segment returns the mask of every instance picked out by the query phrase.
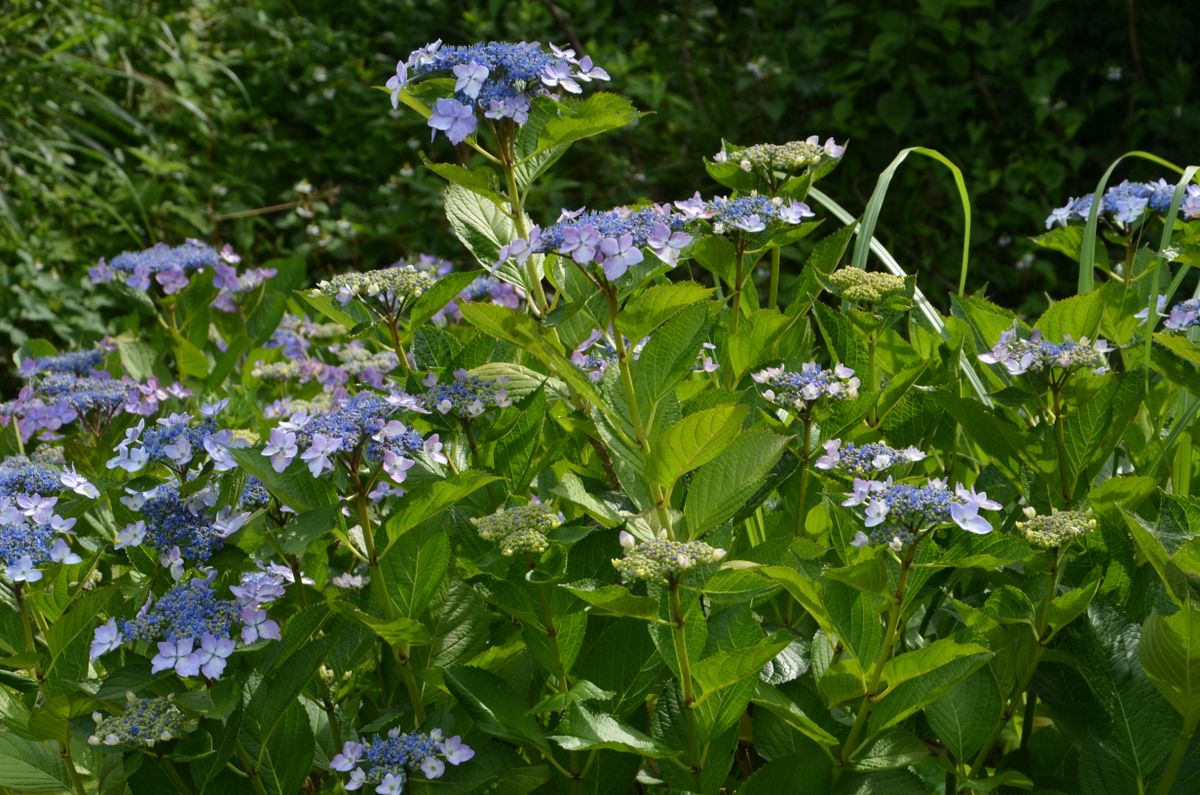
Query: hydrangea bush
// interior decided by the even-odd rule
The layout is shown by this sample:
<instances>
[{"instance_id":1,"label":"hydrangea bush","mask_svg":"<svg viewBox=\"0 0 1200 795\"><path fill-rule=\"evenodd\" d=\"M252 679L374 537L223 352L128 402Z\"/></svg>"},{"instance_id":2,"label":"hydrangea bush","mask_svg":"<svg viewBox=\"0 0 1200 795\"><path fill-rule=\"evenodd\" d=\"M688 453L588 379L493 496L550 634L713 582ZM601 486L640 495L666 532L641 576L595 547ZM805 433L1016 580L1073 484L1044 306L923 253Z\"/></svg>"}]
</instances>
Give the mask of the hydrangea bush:
<instances>
[{"instance_id":1,"label":"hydrangea bush","mask_svg":"<svg viewBox=\"0 0 1200 795\"><path fill-rule=\"evenodd\" d=\"M608 73L571 48L493 42L462 47L433 42L402 60L383 90L429 120L456 264L430 255L309 285L295 260L243 267L234 251L193 241L102 258L91 276L131 305L131 323L72 351L30 341L12 363L25 386L0 407L1 787L10 792L343 792L847 792L1192 792L1200 765L1199 516L1192 452L1200 394L1197 298L1181 299L1196 245L1190 169L1179 182L1101 189L1103 214L1075 201L1052 215L1041 241L1081 259L1080 290L1031 322L963 289L939 312L871 234L888 182L884 177L859 222L813 184L849 155L833 138L742 146L723 141L691 197L598 210L539 207L536 184L578 141L633 124L641 113L619 95L594 90Z\"/></svg>"}]
</instances>

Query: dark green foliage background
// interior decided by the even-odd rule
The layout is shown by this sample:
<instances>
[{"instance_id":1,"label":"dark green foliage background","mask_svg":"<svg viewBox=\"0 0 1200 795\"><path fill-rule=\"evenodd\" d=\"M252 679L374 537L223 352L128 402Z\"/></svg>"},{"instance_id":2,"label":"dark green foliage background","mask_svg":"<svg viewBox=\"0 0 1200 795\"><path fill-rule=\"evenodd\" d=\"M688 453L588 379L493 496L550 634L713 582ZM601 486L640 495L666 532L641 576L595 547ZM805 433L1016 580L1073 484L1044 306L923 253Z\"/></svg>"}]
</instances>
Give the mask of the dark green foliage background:
<instances>
[{"instance_id":1,"label":"dark green foliage background","mask_svg":"<svg viewBox=\"0 0 1200 795\"><path fill-rule=\"evenodd\" d=\"M134 2L16 2L0 13L0 338L3 358L26 338L97 336L115 309L84 285L84 269L99 257L189 236L231 242L254 261L301 251L313 276L350 267L376 267L421 250L460 260L462 253L441 220L436 177L422 171L418 150L428 132L414 113L389 114L386 96L374 90L408 51L438 37L458 44L486 38L574 41L612 73L614 87L650 112L639 130L587 144L529 204L535 219L552 222L560 206L608 206L644 197L665 200L718 189L703 174L699 159L718 151L722 137L735 142L785 141L813 133L851 140L847 162L824 187L853 212L862 207L878 173L901 147L914 144L937 148L963 167L976 212L971 287L987 283L1002 302L1035 311L1072 288L1074 268L1027 243L1051 207L1093 188L1095 178L1114 157L1131 148L1148 149L1178 163L1193 162L1200 124L1193 44L1200 29L1200 6L1190 3L828 0L824 2L560 2L418 3L401 0ZM901 170L880 226L881 237L936 301L957 277L960 217L948 178L931 168ZM316 247L292 209L262 211L297 199L292 186L303 178L316 186L315 218L326 244ZM1158 177L1147 169L1127 176Z\"/></svg>"}]
</instances>

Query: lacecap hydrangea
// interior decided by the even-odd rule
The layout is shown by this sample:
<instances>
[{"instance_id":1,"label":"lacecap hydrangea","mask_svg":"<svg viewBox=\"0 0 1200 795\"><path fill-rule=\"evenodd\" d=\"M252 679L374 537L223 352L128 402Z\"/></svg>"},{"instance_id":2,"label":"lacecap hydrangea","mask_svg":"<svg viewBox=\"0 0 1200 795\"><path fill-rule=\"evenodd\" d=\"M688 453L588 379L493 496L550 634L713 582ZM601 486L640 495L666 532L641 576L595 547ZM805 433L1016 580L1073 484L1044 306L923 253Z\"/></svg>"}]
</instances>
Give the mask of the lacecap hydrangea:
<instances>
[{"instance_id":1,"label":"lacecap hydrangea","mask_svg":"<svg viewBox=\"0 0 1200 795\"><path fill-rule=\"evenodd\" d=\"M1129 226L1137 222L1148 210L1157 213L1165 213L1169 208L1175 186L1161 179L1154 182L1131 182L1127 180L1108 188L1102 198L1099 217L1115 225ZM1045 224L1047 229L1059 226L1066 226L1073 222L1086 222L1093 204L1094 195L1088 194L1083 196L1071 198L1066 204L1053 210L1047 218ZM1185 220L1200 218L1200 185L1189 184L1180 205L1180 213Z\"/></svg>"},{"instance_id":2,"label":"lacecap hydrangea","mask_svg":"<svg viewBox=\"0 0 1200 795\"><path fill-rule=\"evenodd\" d=\"M652 205L638 208L620 207L605 211L590 211L585 208L561 213L558 222L544 229L535 225L531 228L527 239L518 239L500 248L498 265L511 258L523 265L532 253L557 253L583 267L596 264L610 282L619 279L633 266L644 261L643 249L648 249L667 265L674 265L678 260L680 251L692 241L691 235L681 230L686 218L668 205Z\"/></svg>"},{"instance_id":3,"label":"lacecap hydrangea","mask_svg":"<svg viewBox=\"0 0 1200 795\"><path fill-rule=\"evenodd\" d=\"M1000 510L1003 506L987 497L986 492L977 492L958 483L952 492L944 480L931 479L920 485L893 482L890 477L883 481L856 478L842 505L849 507L863 506L863 525L872 532L858 531L851 542L855 547L870 544L885 544L898 551L925 531L938 526L953 524L974 534L987 534L993 530L991 523L979 514L980 510Z\"/></svg>"},{"instance_id":4,"label":"lacecap hydrangea","mask_svg":"<svg viewBox=\"0 0 1200 795\"><path fill-rule=\"evenodd\" d=\"M475 753L458 735L446 738L441 730L435 729L428 733L419 732L405 733L393 728L385 735L376 735L361 741L346 741L340 752L329 761L330 770L349 774L349 780L343 785L346 790L355 791L371 785L377 795L398 795L403 792L409 778L419 771L427 779L434 780L444 775L446 763L456 766L472 759Z\"/></svg>"},{"instance_id":5,"label":"lacecap hydrangea","mask_svg":"<svg viewBox=\"0 0 1200 795\"><path fill-rule=\"evenodd\" d=\"M752 379L763 387L761 395L769 402L790 410L805 412L824 399L843 400L857 398L860 384L854 370L840 363L827 370L815 362L802 364L800 371L790 371L783 366L765 369L751 374Z\"/></svg>"},{"instance_id":6,"label":"lacecap hydrangea","mask_svg":"<svg viewBox=\"0 0 1200 795\"><path fill-rule=\"evenodd\" d=\"M532 504L503 508L487 516L473 517L470 521L475 526L480 537L497 545L504 556L511 556L517 553L539 554L549 547L548 533L562 524L562 515L551 506L537 503Z\"/></svg>"},{"instance_id":7,"label":"lacecap hydrangea","mask_svg":"<svg viewBox=\"0 0 1200 795\"><path fill-rule=\"evenodd\" d=\"M734 197L716 197L705 201L697 191L690 199L673 202L686 222L707 221L715 234L747 233L754 234L766 231L769 227L796 226L816 215L807 204L792 199L770 198L753 194Z\"/></svg>"},{"instance_id":8,"label":"lacecap hydrangea","mask_svg":"<svg viewBox=\"0 0 1200 795\"><path fill-rule=\"evenodd\" d=\"M995 346L989 351L979 355L979 360L985 363L1002 365L1011 376L1052 369L1067 370L1086 368L1099 375L1107 371L1107 355L1112 349L1105 340L1097 338L1094 342L1085 337L1075 341L1067 337L1062 343L1054 343L1044 339L1040 330L1034 330L1028 339L1019 337L1015 326L1002 332Z\"/></svg>"},{"instance_id":9,"label":"lacecap hydrangea","mask_svg":"<svg viewBox=\"0 0 1200 795\"><path fill-rule=\"evenodd\" d=\"M583 84L611 79L607 72L593 63L590 57L577 58L573 49L551 46L548 51L537 42L487 42L466 46L444 45L440 39L412 52L406 60L398 62L395 73L387 82L393 108L397 108L402 91L409 82L432 76L447 75L455 79L452 95L434 100L428 122L434 137L440 131L454 144L460 143L476 131L481 118L488 121L508 121L519 126L527 121L534 99L541 96L582 93Z\"/></svg>"},{"instance_id":10,"label":"lacecap hydrangea","mask_svg":"<svg viewBox=\"0 0 1200 795\"><path fill-rule=\"evenodd\" d=\"M915 447L897 449L880 442L872 442L860 445L850 442L845 444L839 438L824 442L824 454L813 463L816 468L824 470L837 470L856 477L873 476L892 467L918 462L926 458L926 454Z\"/></svg>"},{"instance_id":11,"label":"lacecap hydrangea","mask_svg":"<svg viewBox=\"0 0 1200 795\"><path fill-rule=\"evenodd\" d=\"M658 537L639 543L635 537L626 531L621 531L619 539L624 551L623 557L613 559L612 563L624 581L641 580L667 586L678 583L682 576L695 568L720 562L726 555L726 550L714 547L702 541L678 541L669 539L664 530Z\"/></svg>"},{"instance_id":12,"label":"lacecap hydrangea","mask_svg":"<svg viewBox=\"0 0 1200 795\"><path fill-rule=\"evenodd\" d=\"M213 285L218 289L218 296L210 303L213 307L226 312L237 311L233 296L250 291L277 273L274 269L248 269L240 274L234 266L242 260L227 244L219 251L199 240L189 239L183 244L175 247L162 242L139 252L129 251L121 253L109 262L102 259L87 272L93 285L118 280L134 290L149 292L156 286L165 295L177 294L188 286L191 276L206 270L214 271Z\"/></svg>"}]
</instances>

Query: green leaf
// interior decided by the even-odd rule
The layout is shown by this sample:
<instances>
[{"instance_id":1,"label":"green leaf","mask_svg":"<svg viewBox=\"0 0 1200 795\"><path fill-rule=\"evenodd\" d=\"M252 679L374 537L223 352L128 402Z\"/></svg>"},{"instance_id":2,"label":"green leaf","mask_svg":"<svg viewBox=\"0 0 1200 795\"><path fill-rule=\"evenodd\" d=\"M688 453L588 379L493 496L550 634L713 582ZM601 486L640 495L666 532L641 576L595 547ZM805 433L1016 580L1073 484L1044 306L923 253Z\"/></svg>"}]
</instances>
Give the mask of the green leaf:
<instances>
[{"instance_id":1,"label":"green leaf","mask_svg":"<svg viewBox=\"0 0 1200 795\"><path fill-rule=\"evenodd\" d=\"M444 670L445 683L453 696L472 718L483 732L500 738L533 745L549 753L549 747L538 724L527 713L527 705L503 679L485 670L467 666L458 666Z\"/></svg>"},{"instance_id":2,"label":"green leaf","mask_svg":"<svg viewBox=\"0 0 1200 795\"><path fill-rule=\"evenodd\" d=\"M1073 261L1079 260L1084 234L1084 227L1077 225L1068 225L1052 229L1042 234L1029 238L1032 242L1044 248L1062 253Z\"/></svg>"},{"instance_id":3,"label":"green leaf","mask_svg":"<svg viewBox=\"0 0 1200 795\"><path fill-rule=\"evenodd\" d=\"M333 505L302 512L290 520L279 532L280 546L287 555L302 556L310 543L338 527L341 521L341 506Z\"/></svg>"},{"instance_id":4,"label":"green leaf","mask_svg":"<svg viewBox=\"0 0 1200 795\"><path fill-rule=\"evenodd\" d=\"M678 752L605 714L592 712L577 702L569 707L562 721L550 739L569 751L589 751L599 749L612 750L660 759L676 756Z\"/></svg>"},{"instance_id":5,"label":"green leaf","mask_svg":"<svg viewBox=\"0 0 1200 795\"><path fill-rule=\"evenodd\" d=\"M1151 355L1153 366L1174 383L1187 389L1195 395L1200 395L1200 353L1193 342L1184 335L1163 331L1154 333Z\"/></svg>"},{"instance_id":6,"label":"green leaf","mask_svg":"<svg viewBox=\"0 0 1200 795\"><path fill-rule=\"evenodd\" d=\"M1141 373L1127 372L1105 377L1105 383L1095 395L1069 413L1064 420L1064 426L1068 469L1072 483L1081 478L1088 484L1097 470L1111 455L1117 443L1141 405L1144 380Z\"/></svg>"},{"instance_id":7,"label":"green leaf","mask_svg":"<svg viewBox=\"0 0 1200 795\"><path fill-rule=\"evenodd\" d=\"M400 504L400 508L386 523L387 534L390 541L385 551L385 555L400 541L409 530L437 516L460 502L478 490L502 479L493 475L487 475L473 470L459 473L434 482L420 492L407 495Z\"/></svg>"},{"instance_id":8,"label":"green leaf","mask_svg":"<svg viewBox=\"0 0 1200 795\"><path fill-rule=\"evenodd\" d=\"M911 732L900 728L892 728L882 733L857 750L847 762L847 769L858 771L875 771L896 769L919 763L929 757L929 750L923 741Z\"/></svg>"},{"instance_id":9,"label":"green leaf","mask_svg":"<svg viewBox=\"0 0 1200 795\"><path fill-rule=\"evenodd\" d=\"M22 792L63 792L71 789L71 780L61 756L43 743L35 743L21 738L9 732L2 732L0 736L0 785Z\"/></svg>"},{"instance_id":10,"label":"green leaf","mask_svg":"<svg viewBox=\"0 0 1200 795\"><path fill-rule=\"evenodd\" d=\"M819 744L829 748L840 744L840 740L820 726L811 718L794 702L777 689L763 682L759 682L751 700L757 705L771 712L793 728Z\"/></svg>"},{"instance_id":11,"label":"green leaf","mask_svg":"<svg viewBox=\"0 0 1200 795\"><path fill-rule=\"evenodd\" d=\"M455 235L485 269L492 269L499 258L499 248L517 238L516 229L510 217L488 199L460 185L450 184L444 194L444 205L447 218Z\"/></svg>"},{"instance_id":12,"label":"green leaf","mask_svg":"<svg viewBox=\"0 0 1200 795\"><path fill-rule=\"evenodd\" d=\"M1200 611L1188 599L1177 612L1165 617L1155 611L1146 620L1143 626L1139 655L1147 676L1154 686L1183 717L1186 726L1195 726L1200 720Z\"/></svg>"},{"instance_id":13,"label":"green leaf","mask_svg":"<svg viewBox=\"0 0 1200 795\"><path fill-rule=\"evenodd\" d=\"M304 785L313 762L315 743L308 715L302 704L297 701L290 704L260 753L261 763L257 771L268 792L274 795L290 795L304 790Z\"/></svg>"},{"instance_id":14,"label":"green leaf","mask_svg":"<svg viewBox=\"0 0 1200 795\"><path fill-rule=\"evenodd\" d=\"M924 714L937 736L958 760L971 760L991 735L992 728L1000 721L1003 710L1003 698L992 672L985 666L967 677L925 708Z\"/></svg>"},{"instance_id":15,"label":"green leaf","mask_svg":"<svg viewBox=\"0 0 1200 795\"><path fill-rule=\"evenodd\" d=\"M1045 311L1035 324L1034 328L1042 331L1044 337L1051 342L1062 342L1068 337L1077 340L1083 337L1094 338L1099 328L1104 309L1104 293L1097 291L1083 295L1079 295L1056 301Z\"/></svg>"},{"instance_id":16,"label":"green leaf","mask_svg":"<svg viewBox=\"0 0 1200 795\"><path fill-rule=\"evenodd\" d=\"M693 259L711 273L728 284L732 284L735 278L736 266L736 250L731 242L722 235L709 235L703 237L693 245L691 252Z\"/></svg>"},{"instance_id":17,"label":"green leaf","mask_svg":"<svg viewBox=\"0 0 1200 795\"><path fill-rule=\"evenodd\" d=\"M498 182L495 173L484 166L478 166L473 169L450 163L435 163L422 155L422 161L429 170L445 179L450 183L466 189L490 201L499 208L506 209L507 198L499 193Z\"/></svg>"},{"instance_id":18,"label":"green leaf","mask_svg":"<svg viewBox=\"0 0 1200 795\"><path fill-rule=\"evenodd\" d=\"M778 310L765 308L752 311L743 318L736 333L729 336L725 345L730 367L734 370L734 383L739 383L744 376L753 369L769 362L792 358L798 355L805 331L799 315L785 315Z\"/></svg>"},{"instance_id":19,"label":"green leaf","mask_svg":"<svg viewBox=\"0 0 1200 795\"><path fill-rule=\"evenodd\" d=\"M697 354L707 334L708 304L694 304L678 313L655 333L643 349L637 361L633 362L630 369L639 400L647 402L648 407L652 406L669 390L690 373L695 363Z\"/></svg>"},{"instance_id":20,"label":"green leaf","mask_svg":"<svg viewBox=\"0 0 1200 795\"><path fill-rule=\"evenodd\" d=\"M605 701L614 697L615 693L601 688L589 681L582 679L577 679L570 687L567 692L556 692L545 698L536 705L528 710L528 714L532 716L565 710L570 705L592 701Z\"/></svg>"},{"instance_id":21,"label":"green leaf","mask_svg":"<svg viewBox=\"0 0 1200 795\"><path fill-rule=\"evenodd\" d=\"M892 691L903 683L932 673L954 661L965 657L980 658L980 664L993 654L986 648L975 643L960 643L945 637L926 646L894 657L885 663L882 673L882 681L887 683L886 693Z\"/></svg>"},{"instance_id":22,"label":"green leaf","mask_svg":"<svg viewBox=\"0 0 1200 795\"><path fill-rule=\"evenodd\" d=\"M692 664L691 673L702 692L696 703L706 700L718 692L739 683L752 676L756 677L766 664L791 643L791 638L780 632L761 642L750 646L721 651Z\"/></svg>"},{"instance_id":23,"label":"green leaf","mask_svg":"<svg viewBox=\"0 0 1200 795\"><path fill-rule=\"evenodd\" d=\"M581 100L566 99L557 102L558 115L548 119L538 135L536 153L565 147L580 140L627 126L635 121L642 115L627 98L613 93L599 92Z\"/></svg>"},{"instance_id":24,"label":"green leaf","mask_svg":"<svg viewBox=\"0 0 1200 795\"><path fill-rule=\"evenodd\" d=\"M693 477L685 502L684 513L690 537L697 538L731 518L758 490L782 454L790 438L761 429L754 429L741 435L718 457L701 467Z\"/></svg>"},{"instance_id":25,"label":"green leaf","mask_svg":"<svg viewBox=\"0 0 1200 795\"><path fill-rule=\"evenodd\" d=\"M474 326L494 338L513 344L534 356L592 405L602 404L602 400L594 385L567 358L558 346L546 339L536 322L528 316L505 307L477 302L469 302L460 308L465 319Z\"/></svg>"},{"instance_id":26,"label":"green leaf","mask_svg":"<svg viewBox=\"0 0 1200 795\"><path fill-rule=\"evenodd\" d=\"M333 297L316 290L297 290L293 294L322 315L342 326L349 331L365 325L370 325L374 323L374 318L366 308L356 301L351 301L344 305L337 302Z\"/></svg>"},{"instance_id":27,"label":"green leaf","mask_svg":"<svg viewBox=\"0 0 1200 795\"><path fill-rule=\"evenodd\" d=\"M480 271L461 271L447 274L438 278L436 282L413 302L406 324L410 331L420 328L478 278L485 274Z\"/></svg>"},{"instance_id":28,"label":"green leaf","mask_svg":"<svg viewBox=\"0 0 1200 795\"><path fill-rule=\"evenodd\" d=\"M943 665L909 679L889 690L876 706L869 719L869 728L872 733L879 732L912 714L935 700L986 663L993 653L979 646L981 651L961 656L953 656Z\"/></svg>"},{"instance_id":29,"label":"green leaf","mask_svg":"<svg viewBox=\"0 0 1200 795\"><path fill-rule=\"evenodd\" d=\"M714 289L689 281L652 286L625 304L618 317L619 326L623 333L632 340L638 340L650 334L685 308L708 299Z\"/></svg>"},{"instance_id":30,"label":"green leaf","mask_svg":"<svg viewBox=\"0 0 1200 795\"><path fill-rule=\"evenodd\" d=\"M247 473L261 480L266 488L282 502L298 512L312 511L317 508L334 505L336 500L332 487L328 480L313 478L303 462L296 458L283 473L276 473L272 467L269 459L263 455L261 447L229 448L230 454Z\"/></svg>"},{"instance_id":31,"label":"green leaf","mask_svg":"<svg viewBox=\"0 0 1200 795\"><path fill-rule=\"evenodd\" d=\"M442 527L434 525L425 525L420 528L406 532L390 545L380 562L387 584L389 593L401 617L416 618L421 614L440 587L449 570L450 548L448 536Z\"/></svg>"},{"instance_id":32,"label":"green leaf","mask_svg":"<svg viewBox=\"0 0 1200 795\"><path fill-rule=\"evenodd\" d=\"M865 374L868 368L868 346L866 336L850 319L820 303L813 304L814 316L822 335L825 339L831 353L837 360L861 374Z\"/></svg>"},{"instance_id":33,"label":"green leaf","mask_svg":"<svg viewBox=\"0 0 1200 795\"><path fill-rule=\"evenodd\" d=\"M636 596L622 585L602 585L586 580L562 585L563 588L592 607L593 611L609 615L622 616L650 621L658 621L657 602L652 597Z\"/></svg>"},{"instance_id":34,"label":"green leaf","mask_svg":"<svg viewBox=\"0 0 1200 795\"><path fill-rule=\"evenodd\" d=\"M1094 577L1090 582L1057 596L1052 599L1047 609L1047 623L1054 634L1083 614L1095 596L1101 584L1101 577Z\"/></svg>"},{"instance_id":35,"label":"green leaf","mask_svg":"<svg viewBox=\"0 0 1200 795\"><path fill-rule=\"evenodd\" d=\"M651 452L645 475L654 482L671 487L680 476L709 462L723 452L736 440L748 411L747 407L734 404L728 404L688 415L653 438L650 446Z\"/></svg>"}]
</instances>

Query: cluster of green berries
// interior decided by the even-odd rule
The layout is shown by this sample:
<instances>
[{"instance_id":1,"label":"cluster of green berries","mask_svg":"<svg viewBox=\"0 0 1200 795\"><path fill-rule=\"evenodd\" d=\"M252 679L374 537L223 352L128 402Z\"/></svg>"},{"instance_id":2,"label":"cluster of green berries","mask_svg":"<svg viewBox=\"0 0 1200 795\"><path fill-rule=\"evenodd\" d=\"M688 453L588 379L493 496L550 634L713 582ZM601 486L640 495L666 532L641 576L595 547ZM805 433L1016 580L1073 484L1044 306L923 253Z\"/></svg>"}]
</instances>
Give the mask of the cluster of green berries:
<instances>
[{"instance_id":1,"label":"cluster of green berries","mask_svg":"<svg viewBox=\"0 0 1200 795\"><path fill-rule=\"evenodd\" d=\"M122 715L105 717L99 712L93 713L93 718L97 725L95 730L88 740L91 745L128 745L151 749L157 742L164 742L179 737L191 728L188 718L176 707L172 696L152 698L138 698L131 692L127 692L127 707Z\"/></svg>"},{"instance_id":2,"label":"cluster of green berries","mask_svg":"<svg viewBox=\"0 0 1200 795\"><path fill-rule=\"evenodd\" d=\"M699 541L686 542L670 540L663 531L658 538L638 544L634 536L623 530L620 534L620 542L625 551L623 557L611 560L624 581L641 580L667 586L678 581L683 574L698 566L720 562L725 557L726 551Z\"/></svg>"},{"instance_id":3,"label":"cluster of green berries","mask_svg":"<svg viewBox=\"0 0 1200 795\"><path fill-rule=\"evenodd\" d=\"M334 298L339 304L346 305L354 297L378 300L390 308L417 298L434 285L437 276L427 270L422 270L410 265L400 265L367 272L355 272L339 274L318 284L318 291Z\"/></svg>"},{"instance_id":4,"label":"cluster of green berries","mask_svg":"<svg viewBox=\"0 0 1200 795\"><path fill-rule=\"evenodd\" d=\"M547 533L561 525L562 517L552 506L536 503L501 509L490 515L471 519L480 537L497 545L504 556L510 557L517 553L541 554L549 547Z\"/></svg>"},{"instance_id":5,"label":"cluster of green berries","mask_svg":"<svg viewBox=\"0 0 1200 795\"><path fill-rule=\"evenodd\" d=\"M906 289L905 280L901 277L893 274L871 271L851 267L837 270L829 275L828 280L833 293L856 304L875 305L890 296L903 294Z\"/></svg>"},{"instance_id":6,"label":"cluster of green berries","mask_svg":"<svg viewBox=\"0 0 1200 795\"><path fill-rule=\"evenodd\" d=\"M1023 512L1028 519L1014 523L1016 527L1030 545L1046 549L1061 548L1095 528L1097 524L1090 509L1079 511L1059 511L1055 508L1051 514L1038 514L1034 508L1026 507Z\"/></svg>"}]
</instances>

